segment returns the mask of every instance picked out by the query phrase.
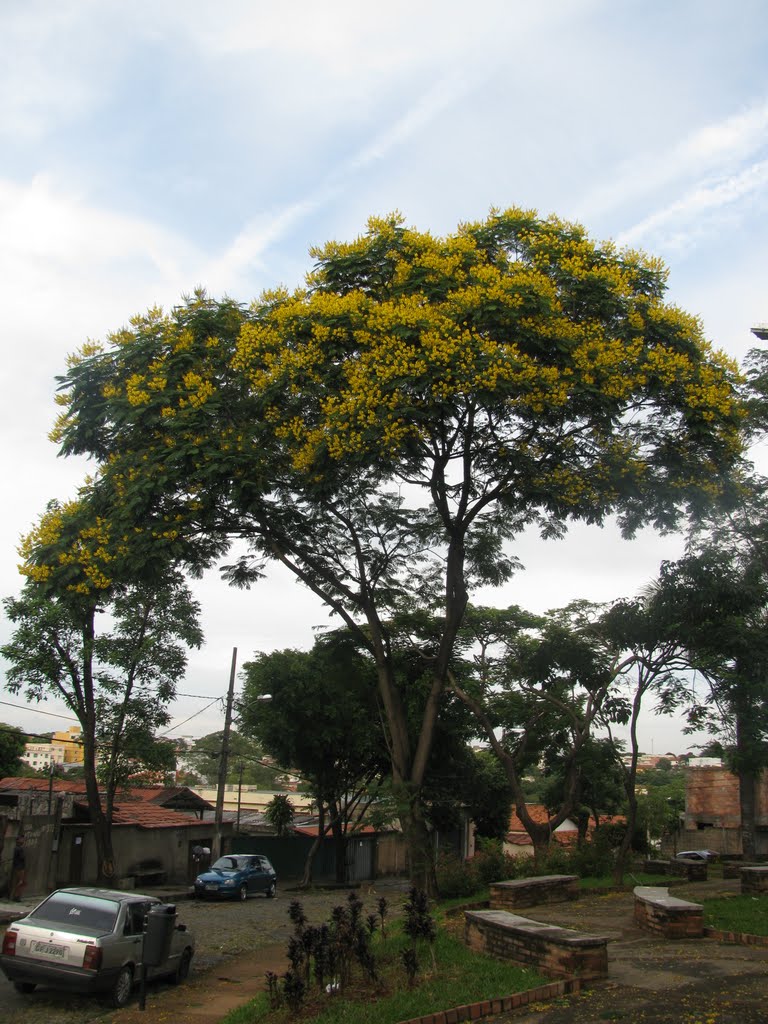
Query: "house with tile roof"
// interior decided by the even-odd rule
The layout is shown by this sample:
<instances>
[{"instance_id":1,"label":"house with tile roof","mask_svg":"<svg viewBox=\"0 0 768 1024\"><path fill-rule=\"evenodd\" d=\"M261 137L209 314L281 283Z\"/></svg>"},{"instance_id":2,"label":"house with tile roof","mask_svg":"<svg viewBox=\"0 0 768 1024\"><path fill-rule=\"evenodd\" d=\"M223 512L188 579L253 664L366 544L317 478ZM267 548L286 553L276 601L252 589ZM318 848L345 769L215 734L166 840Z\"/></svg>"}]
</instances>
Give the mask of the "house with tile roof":
<instances>
[{"instance_id":1,"label":"house with tile roof","mask_svg":"<svg viewBox=\"0 0 768 1024\"><path fill-rule=\"evenodd\" d=\"M94 884L98 873L96 850L84 782L50 778L0 778L0 893L10 877L10 861L17 834L25 835L27 853L28 892L36 893L71 884ZM113 839L117 876L121 888L144 888L154 883L188 884L200 868L191 851L196 847L210 847L213 839L212 823L202 816L213 807L188 787L149 786L121 790L116 794L113 821ZM231 836L233 828L225 825L223 831L225 837Z\"/></svg>"},{"instance_id":2,"label":"house with tile roof","mask_svg":"<svg viewBox=\"0 0 768 1024\"><path fill-rule=\"evenodd\" d=\"M534 851L532 841L514 808L510 817L509 827L503 845L504 853L513 856L533 856ZM571 818L567 818L553 832L553 841L566 846L575 845L578 840L578 826ZM549 821L550 815L544 805L529 803L527 807L528 813L537 824L544 824Z\"/></svg>"}]
</instances>

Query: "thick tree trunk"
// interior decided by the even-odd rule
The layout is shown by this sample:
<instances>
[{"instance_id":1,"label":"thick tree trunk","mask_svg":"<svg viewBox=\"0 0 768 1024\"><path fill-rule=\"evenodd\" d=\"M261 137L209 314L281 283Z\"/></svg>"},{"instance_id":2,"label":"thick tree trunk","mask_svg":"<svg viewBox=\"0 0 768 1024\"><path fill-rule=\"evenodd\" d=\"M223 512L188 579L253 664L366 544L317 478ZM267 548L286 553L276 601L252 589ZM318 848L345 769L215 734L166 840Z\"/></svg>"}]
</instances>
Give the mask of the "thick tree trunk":
<instances>
[{"instance_id":1,"label":"thick tree trunk","mask_svg":"<svg viewBox=\"0 0 768 1024\"><path fill-rule=\"evenodd\" d=\"M346 884L348 880L348 872L347 859L348 841L345 829L343 823L338 815L334 815L331 826L331 829L334 840L335 864L335 879L338 884Z\"/></svg>"},{"instance_id":2,"label":"thick tree trunk","mask_svg":"<svg viewBox=\"0 0 768 1024\"><path fill-rule=\"evenodd\" d=\"M432 898L437 898L438 892L433 839L419 807L401 821L408 846L409 868L409 877L413 886L425 892Z\"/></svg>"},{"instance_id":3,"label":"thick tree trunk","mask_svg":"<svg viewBox=\"0 0 768 1024\"><path fill-rule=\"evenodd\" d=\"M304 871L300 887L303 888L309 888L312 883L312 874L314 861L321 848L327 829L325 822L325 805L322 799L319 801L318 834L309 851L305 860Z\"/></svg>"}]
</instances>

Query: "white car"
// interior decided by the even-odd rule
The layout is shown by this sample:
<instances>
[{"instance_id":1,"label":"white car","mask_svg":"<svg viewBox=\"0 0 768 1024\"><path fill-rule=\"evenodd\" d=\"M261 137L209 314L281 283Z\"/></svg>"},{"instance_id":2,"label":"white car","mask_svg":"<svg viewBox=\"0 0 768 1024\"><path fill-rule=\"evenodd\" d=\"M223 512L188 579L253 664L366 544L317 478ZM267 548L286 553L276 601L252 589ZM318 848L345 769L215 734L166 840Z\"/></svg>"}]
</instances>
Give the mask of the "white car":
<instances>
[{"instance_id":1,"label":"white car","mask_svg":"<svg viewBox=\"0 0 768 1024\"><path fill-rule=\"evenodd\" d=\"M696 849L698 850L681 851L675 855L675 859L686 859L702 861L713 861L719 859L719 854L714 851L706 849Z\"/></svg>"},{"instance_id":2,"label":"white car","mask_svg":"<svg viewBox=\"0 0 768 1024\"><path fill-rule=\"evenodd\" d=\"M108 993L113 1005L119 1007L127 1003L134 985L140 978L143 957L145 924L150 920L154 949L147 954L147 978L169 976L178 983L186 979L194 952L194 939L184 925L178 925L168 912L174 909L151 896L96 888L79 887L56 890L24 917L9 925L3 939L0 967L19 993L32 993L38 984L81 993ZM169 942L167 934L158 944L157 935L172 928ZM160 915L166 915L166 922L159 921Z\"/></svg>"}]
</instances>

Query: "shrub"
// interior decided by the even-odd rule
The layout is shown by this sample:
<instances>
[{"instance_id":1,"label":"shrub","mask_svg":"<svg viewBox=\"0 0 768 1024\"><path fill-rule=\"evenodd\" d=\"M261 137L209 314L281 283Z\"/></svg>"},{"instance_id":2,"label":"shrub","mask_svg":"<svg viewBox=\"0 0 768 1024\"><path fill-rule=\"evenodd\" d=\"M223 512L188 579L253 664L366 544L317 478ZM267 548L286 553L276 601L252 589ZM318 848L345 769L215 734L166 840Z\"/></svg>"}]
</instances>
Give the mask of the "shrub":
<instances>
[{"instance_id":1,"label":"shrub","mask_svg":"<svg viewBox=\"0 0 768 1024\"><path fill-rule=\"evenodd\" d=\"M521 862L519 858L512 857L504 853L501 841L485 839L478 843L479 850L472 859L471 863L481 887L485 887L494 882L517 877L524 873L522 865L528 866L527 858Z\"/></svg>"},{"instance_id":2,"label":"shrub","mask_svg":"<svg viewBox=\"0 0 768 1024\"><path fill-rule=\"evenodd\" d=\"M472 895L479 890L481 886L472 861L466 861L453 854L442 854L437 858L436 873L438 889L443 898L459 897Z\"/></svg>"}]
</instances>

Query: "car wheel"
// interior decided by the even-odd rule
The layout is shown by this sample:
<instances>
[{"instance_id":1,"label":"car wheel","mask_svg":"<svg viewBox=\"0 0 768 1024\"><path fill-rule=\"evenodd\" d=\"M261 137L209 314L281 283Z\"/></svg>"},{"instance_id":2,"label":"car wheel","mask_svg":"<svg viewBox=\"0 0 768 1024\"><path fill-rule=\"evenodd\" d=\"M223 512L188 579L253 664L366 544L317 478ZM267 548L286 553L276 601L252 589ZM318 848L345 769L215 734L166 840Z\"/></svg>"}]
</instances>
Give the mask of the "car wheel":
<instances>
[{"instance_id":1,"label":"car wheel","mask_svg":"<svg viewBox=\"0 0 768 1024\"><path fill-rule=\"evenodd\" d=\"M243 902L247 900L248 896L248 890L246 884L242 884L239 889L238 892L239 899Z\"/></svg>"},{"instance_id":2,"label":"car wheel","mask_svg":"<svg viewBox=\"0 0 768 1024\"><path fill-rule=\"evenodd\" d=\"M111 1002L114 1007L120 1008L126 1005L130 998L133 982L133 971L129 966L125 966L120 971L115 980L111 993Z\"/></svg>"},{"instance_id":3,"label":"car wheel","mask_svg":"<svg viewBox=\"0 0 768 1024\"><path fill-rule=\"evenodd\" d=\"M36 989L36 983L15 981L13 984L15 990L22 994L31 994Z\"/></svg>"},{"instance_id":4,"label":"car wheel","mask_svg":"<svg viewBox=\"0 0 768 1024\"><path fill-rule=\"evenodd\" d=\"M175 972L172 978L173 984L181 984L187 979L189 975L192 957L192 951L187 947L182 953Z\"/></svg>"},{"instance_id":5,"label":"car wheel","mask_svg":"<svg viewBox=\"0 0 768 1024\"><path fill-rule=\"evenodd\" d=\"M277 887L275 882L272 882L269 886L266 891L266 897L271 899L276 897L277 891Z\"/></svg>"}]
</instances>

